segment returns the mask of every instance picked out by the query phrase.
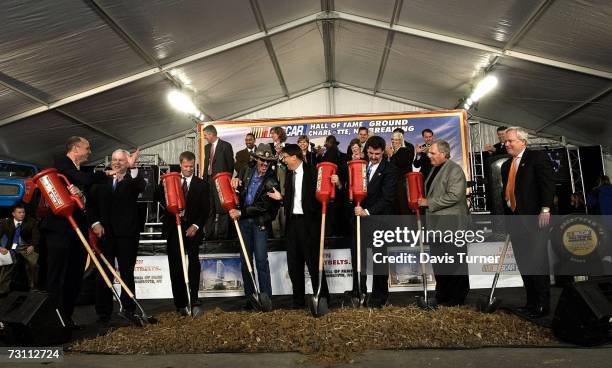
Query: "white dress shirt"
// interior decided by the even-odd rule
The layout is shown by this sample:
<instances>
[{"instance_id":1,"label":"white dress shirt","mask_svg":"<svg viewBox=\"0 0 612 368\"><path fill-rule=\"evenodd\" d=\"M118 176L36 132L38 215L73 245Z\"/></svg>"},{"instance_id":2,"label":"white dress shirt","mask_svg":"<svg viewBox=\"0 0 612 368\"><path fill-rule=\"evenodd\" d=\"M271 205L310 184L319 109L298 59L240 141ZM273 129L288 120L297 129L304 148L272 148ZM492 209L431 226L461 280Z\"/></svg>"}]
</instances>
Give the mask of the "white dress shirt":
<instances>
[{"instance_id":1,"label":"white dress shirt","mask_svg":"<svg viewBox=\"0 0 612 368\"><path fill-rule=\"evenodd\" d=\"M370 170L368 178L368 183L372 180L373 176L377 169L380 164L380 161L379 163L373 164L369 163L370 167ZM367 166L366 168L366 173L367 171Z\"/></svg>"},{"instance_id":2,"label":"white dress shirt","mask_svg":"<svg viewBox=\"0 0 612 368\"><path fill-rule=\"evenodd\" d=\"M294 184L295 182L293 201L293 207L292 214L304 214L302 204L302 190L303 178L304 174L303 163L301 163L299 167L294 171Z\"/></svg>"},{"instance_id":3,"label":"white dress shirt","mask_svg":"<svg viewBox=\"0 0 612 368\"><path fill-rule=\"evenodd\" d=\"M19 244L21 241L21 236L20 239L19 238L18 243L13 243L11 249L16 250L19 245ZM15 229L16 229L18 225L22 224L22 221L18 221L14 219L14 223ZM11 240L12 242L12 239Z\"/></svg>"}]
</instances>

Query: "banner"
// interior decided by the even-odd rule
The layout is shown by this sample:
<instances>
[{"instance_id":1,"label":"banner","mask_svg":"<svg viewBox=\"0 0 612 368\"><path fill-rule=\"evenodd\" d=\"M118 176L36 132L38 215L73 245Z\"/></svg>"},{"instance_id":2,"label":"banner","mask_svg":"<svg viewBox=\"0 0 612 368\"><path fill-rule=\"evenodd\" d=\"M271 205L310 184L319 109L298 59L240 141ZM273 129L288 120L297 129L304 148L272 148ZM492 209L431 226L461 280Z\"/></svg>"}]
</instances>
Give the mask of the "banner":
<instances>
[{"instance_id":1,"label":"banner","mask_svg":"<svg viewBox=\"0 0 612 368\"><path fill-rule=\"evenodd\" d=\"M206 142L202 133L203 127L209 124L214 125L218 133L218 137L228 142L233 146L234 153L245 148L244 138L247 133L254 133L257 143L271 143L270 131L272 127L282 126L287 134L287 143L297 143L297 136L306 135L315 146L323 146L326 137L333 134L340 143L339 148L341 152L347 152L349 141L357 136L359 127L368 127L371 136L376 135L383 137L389 146L393 130L401 127L404 131L404 140L415 145L424 143L420 132L425 129L431 129L434 133L434 140L442 139L450 143L451 151L451 159L462 166L469 181L467 118L464 110L441 111L394 114L374 114L310 117L291 119L280 119L237 121L217 121L198 124L199 160L199 175L202 176L204 165L204 147Z\"/></svg>"},{"instance_id":2,"label":"banner","mask_svg":"<svg viewBox=\"0 0 612 368\"><path fill-rule=\"evenodd\" d=\"M201 271L199 297L244 296L243 281L240 266L240 256L237 252L230 254L200 254ZM135 271L136 295L137 299L159 299L172 298L171 284L166 256L138 256ZM352 289L351 249L331 249L324 252L324 266L330 294L339 294ZM422 290L420 265L398 265L390 265L390 292L413 291ZM288 273L285 251L268 252L273 295L291 295L292 286ZM504 262L504 270L498 284L498 288L521 286L522 282L511 248ZM470 289L490 288L495 270L492 266L485 269L470 269ZM504 242L469 245L468 250L469 255L492 255L499 254ZM430 265L427 266L429 290L435 290L435 279ZM305 288L307 294L312 293L312 287L306 266L304 270L306 283ZM367 281L368 291L372 286L372 276L368 275ZM119 293L120 286L117 282L114 287ZM470 267L484 267L472 264ZM402 248L391 251L402 251Z\"/></svg>"},{"instance_id":3,"label":"banner","mask_svg":"<svg viewBox=\"0 0 612 368\"><path fill-rule=\"evenodd\" d=\"M163 299L172 298L171 283L167 256L138 256L136 262L134 271L135 291L135 295L137 299ZM118 280L114 279L114 288L120 295L122 291ZM118 269L116 263L114 268Z\"/></svg>"},{"instance_id":4,"label":"banner","mask_svg":"<svg viewBox=\"0 0 612 368\"><path fill-rule=\"evenodd\" d=\"M498 283L498 288L505 287L519 287L523 286L522 279L519 271L511 244L510 244L506 254ZM470 288L474 289L491 288L494 276L497 270L497 264L480 264L474 263L468 265L470 276ZM488 242L472 244L468 247L468 252L470 256L483 256L492 257L500 255L503 250L504 242Z\"/></svg>"}]
</instances>

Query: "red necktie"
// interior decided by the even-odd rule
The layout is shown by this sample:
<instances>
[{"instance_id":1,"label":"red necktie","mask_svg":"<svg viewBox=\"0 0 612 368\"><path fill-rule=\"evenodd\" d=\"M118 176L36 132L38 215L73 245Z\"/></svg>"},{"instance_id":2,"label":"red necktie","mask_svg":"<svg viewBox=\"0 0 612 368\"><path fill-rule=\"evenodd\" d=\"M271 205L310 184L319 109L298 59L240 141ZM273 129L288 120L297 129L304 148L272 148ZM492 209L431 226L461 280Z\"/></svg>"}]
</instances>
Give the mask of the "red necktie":
<instances>
[{"instance_id":1,"label":"red necktie","mask_svg":"<svg viewBox=\"0 0 612 368\"><path fill-rule=\"evenodd\" d=\"M187 182L186 177L183 177L182 190L185 198L186 198L188 190Z\"/></svg>"},{"instance_id":2,"label":"red necktie","mask_svg":"<svg viewBox=\"0 0 612 368\"><path fill-rule=\"evenodd\" d=\"M214 155L215 145L213 144L211 148L209 163L208 170L208 175L212 175L212 170L214 159Z\"/></svg>"}]
</instances>

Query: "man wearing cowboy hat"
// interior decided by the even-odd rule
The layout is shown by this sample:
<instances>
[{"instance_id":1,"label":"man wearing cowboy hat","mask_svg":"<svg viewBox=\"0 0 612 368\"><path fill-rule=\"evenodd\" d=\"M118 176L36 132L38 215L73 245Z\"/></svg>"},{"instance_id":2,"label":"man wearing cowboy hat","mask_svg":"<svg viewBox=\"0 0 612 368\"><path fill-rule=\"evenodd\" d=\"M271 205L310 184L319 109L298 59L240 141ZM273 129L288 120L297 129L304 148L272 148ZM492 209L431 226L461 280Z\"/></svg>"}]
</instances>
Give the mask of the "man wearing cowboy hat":
<instances>
[{"instance_id":1,"label":"man wearing cowboy hat","mask_svg":"<svg viewBox=\"0 0 612 368\"><path fill-rule=\"evenodd\" d=\"M272 296L270 273L267 254L267 248L268 225L276 216L280 205L278 201L272 199L266 194L275 190L281 190L276 174L271 168L271 164L277 160L276 156L268 144L261 143L251 155L256 159L242 169L238 176L231 181L232 187L239 192L239 208L230 210L229 215L234 220L239 219L239 224L250 261L252 263L252 255L254 255L260 292ZM242 260L242 274L246 296L254 294L254 287L244 260ZM253 308L247 300L247 309Z\"/></svg>"}]
</instances>

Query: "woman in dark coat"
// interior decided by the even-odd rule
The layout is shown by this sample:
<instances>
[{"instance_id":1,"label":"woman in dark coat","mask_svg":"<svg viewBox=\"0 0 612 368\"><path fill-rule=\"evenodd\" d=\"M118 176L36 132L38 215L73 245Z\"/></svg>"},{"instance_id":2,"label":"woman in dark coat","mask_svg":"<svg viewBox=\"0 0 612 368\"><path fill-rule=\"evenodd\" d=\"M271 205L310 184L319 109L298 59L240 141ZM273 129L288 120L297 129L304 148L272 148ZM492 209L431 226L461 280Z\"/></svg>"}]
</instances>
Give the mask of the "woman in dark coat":
<instances>
[{"instance_id":1,"label":"woman in dark coat","mask_svg":"<svg viewBox=\"0 0 612 368\"><path fill-rule=\"evenodd\" d=\"M394 213L400 215L407 215L412 213L408 207L407 189L406 186L405 174L412 171L412 164L414 157L414 151L411 152L409 148L405 146L403 135L401 132L396 132L392 134L391 145L387 150L387 154L391 163L395 165L397 176L396 194L394 204Z\"/></svg>"}]
</instances>

